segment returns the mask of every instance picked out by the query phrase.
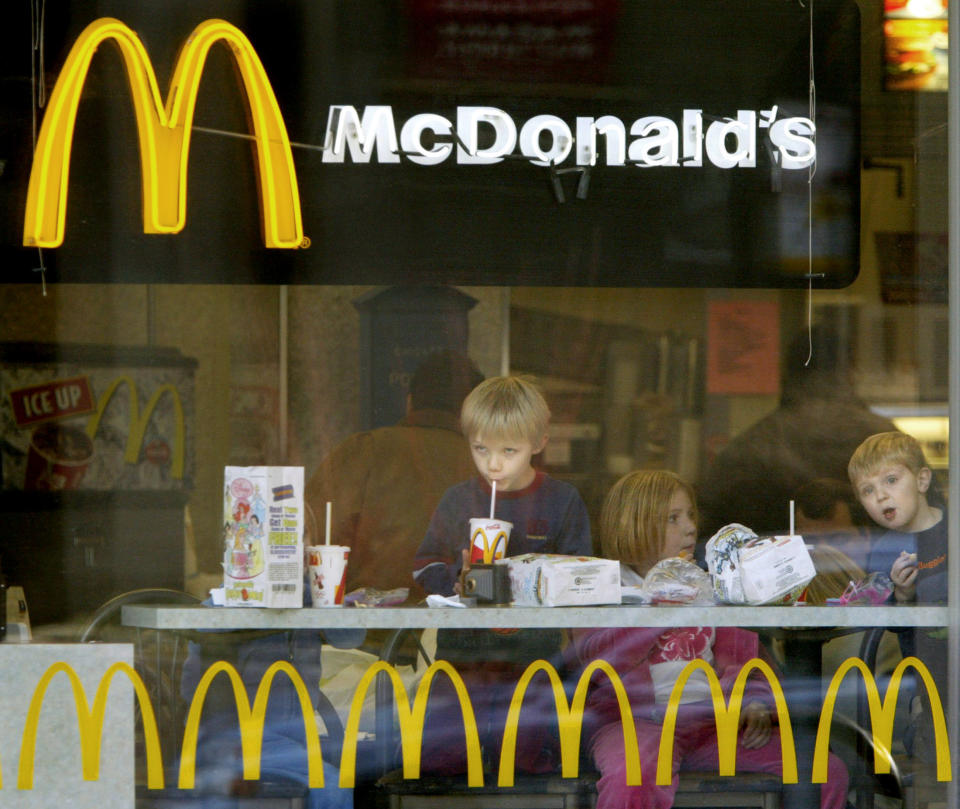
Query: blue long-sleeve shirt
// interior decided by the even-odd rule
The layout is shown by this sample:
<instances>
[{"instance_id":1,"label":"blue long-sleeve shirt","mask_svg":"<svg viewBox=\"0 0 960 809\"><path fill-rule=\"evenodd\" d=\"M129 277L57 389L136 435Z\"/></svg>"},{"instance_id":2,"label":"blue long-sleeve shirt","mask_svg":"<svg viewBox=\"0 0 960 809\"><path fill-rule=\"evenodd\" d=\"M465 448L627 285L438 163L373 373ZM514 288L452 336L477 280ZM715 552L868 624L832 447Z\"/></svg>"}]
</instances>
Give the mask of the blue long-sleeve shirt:
<instances>
[{"instance_id":1,"label":"blue long-sleeve shirt","mask_svg":"<svg viewBox=\"0 0 960 809\"><path fill-rule=\"evenodd\" d=\"M533 482L524 489L497 493L495 504L495 518L513 523L506 553L507 557L528 553L547 553L571 555L592 555L592 546L589 519L584 503L575 487L538 471ZM484 478L478 476L450 488L444 494L433 515L425 537L416 553L413 575L427 592L451 595L461 567L461 551L469 546L470 537L469 522L471 518L489 516L491 488Z\"/></svg>"}]
</instances>

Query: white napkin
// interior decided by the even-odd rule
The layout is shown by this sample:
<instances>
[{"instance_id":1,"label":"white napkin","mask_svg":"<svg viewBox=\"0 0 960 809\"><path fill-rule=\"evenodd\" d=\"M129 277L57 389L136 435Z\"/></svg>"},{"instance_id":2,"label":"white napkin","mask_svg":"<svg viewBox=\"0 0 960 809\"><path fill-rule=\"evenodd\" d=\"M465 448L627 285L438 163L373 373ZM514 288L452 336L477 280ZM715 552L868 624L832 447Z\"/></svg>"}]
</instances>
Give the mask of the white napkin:
<instances>
[{"instance_id":1,"label":"white napkin","mask_svg":"<svg viewBox=\"0 0 960 809\"><path fill-rule=\"evenodd\" d=\"M427 595L426 602L429 607L451 607L466 608L466 604L462 603L458 594L450 597L446 597L436 594Z\"/></svg>"}]
</instances>

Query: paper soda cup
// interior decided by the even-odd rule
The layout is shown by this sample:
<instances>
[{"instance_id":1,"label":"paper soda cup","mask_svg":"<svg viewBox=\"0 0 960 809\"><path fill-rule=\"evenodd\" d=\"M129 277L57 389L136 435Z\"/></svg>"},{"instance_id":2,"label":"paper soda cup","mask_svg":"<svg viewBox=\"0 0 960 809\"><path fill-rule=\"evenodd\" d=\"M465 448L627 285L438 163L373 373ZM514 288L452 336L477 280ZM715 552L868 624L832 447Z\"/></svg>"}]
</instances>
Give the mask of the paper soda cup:
<instances>
[{"instance_id":1,"label":"paper soda cup","mask_svg":"<svg viewBox=\"0 0 960 809\"><path fill-rule=\"evenodd\" d=\"M77 489L93 457L93 442L83 429L73 426L50 422L37 428L32 434L28 452L24 483L24 489L53 491Z\"/></svg>"},{"instance_id":2,"label":"paper soda cup","mask_svg":"<svg viewBox=\"0 0 960 809\"><path fill-rule=\"evenodd\" d=\"M470 526L471 563L490 564L496 560L504 558L512 527L512 523L502 520L483 518L471 518Z\"/></svg>"},{"instance_id":3,"label":"paper soda cup","mask_svg":"<svg viewBox=\"0 0 960 809\"><path fill-rule=\"evenodd\" d=\"M348 546L332 545L311 546L306 549L310 590L314 607L330 607L343 605L347 562L350 550Z\"/></svg>"}]
</instances>

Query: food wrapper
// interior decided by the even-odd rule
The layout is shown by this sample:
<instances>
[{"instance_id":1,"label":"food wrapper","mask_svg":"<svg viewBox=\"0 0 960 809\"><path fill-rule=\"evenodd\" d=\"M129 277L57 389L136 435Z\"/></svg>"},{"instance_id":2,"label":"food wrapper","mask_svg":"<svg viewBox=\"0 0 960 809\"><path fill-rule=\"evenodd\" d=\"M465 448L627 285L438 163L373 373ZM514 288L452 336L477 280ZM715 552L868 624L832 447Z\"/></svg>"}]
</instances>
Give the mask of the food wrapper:
<instances>
[{"instance_id":1,"label":"food wrapper","mask_svg":"<svg viewBox=\"0 0 960 809\"><path fill-rule=\"evenodd\" d=\"M512 603L516 606L574 606L608 604L619 604L621 600L620 565L618 561L589 557L531 553L499 560L495 564L507 566L511 589Z\"/></svg>"},{"instance_id":2,"label":"food wrapper","mask_svg":"<svg viewBox=\"0 0 960 809\"><path fill-rule=\"evenodd\" d=\"M714 604L714 593L710 575L688 559L677 557L671 557L660 561L650 569L644 579L643 589L650 603L699 604Z\"/></svg>"},{"instance_id":3,"label":"food wrapper","mask_svg":"<svg viewBox=\"0 0 960 809\"><path fill-rule=\"evenodd\" d=\"M861 605L866 606L883 604L887 602L894 589L893 581L885 574L874 571L859 582L851 582L842 595L838 600L841 605Z\"/></svg>"},{"instance_id":4,"label":"food wrapper","mask_svg":"<svg viewBox=\"0 0 960 809\"><path fill-rule=\"evenodd\" d=\"M745 602L740 572L739 549L749 542L758 538L752 530L742 525L734 523L723 527L706 543L705 557L717 600L723 603L740 604Z\"/></svg>"},{"instance_id":5,"label":"food wrapper","mask_svg":"<svg viewBox=\"0 0 960 809\"><path fill-rule=\"evenodd\" d=\"M707 542L706 558L717 599L725 603L754 605L793 604L802 594L806 586L816 575L815 567L801 535L759 538L751 529L739 524L731 524L721 529Z\"/></svg>"},{"instance_id":6,"label":"food wrapper","mask_svg":"<svg viewBox=\"0 0 960 809\"><path fill-rule=\"evenodd\" d=\"M396 606L405 602L409 595L409 588L404 587L387 590L382 590L371 587L361 587L346 594L343 602L345 606L370 607L377 607Z\"/></svg>"}]
</instances>

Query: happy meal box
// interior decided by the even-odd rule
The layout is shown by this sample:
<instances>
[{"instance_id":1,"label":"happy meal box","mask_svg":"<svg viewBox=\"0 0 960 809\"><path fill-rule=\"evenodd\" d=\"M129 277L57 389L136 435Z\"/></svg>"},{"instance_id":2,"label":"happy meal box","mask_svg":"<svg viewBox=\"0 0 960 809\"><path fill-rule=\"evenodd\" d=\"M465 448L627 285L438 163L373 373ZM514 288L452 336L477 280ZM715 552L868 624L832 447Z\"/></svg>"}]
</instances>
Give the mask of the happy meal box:
<instances>
[{"instance_id":1,"label":"happy meal box","mask_svg":"<svg viewBox=\"0 0 960 809\"><path fill-rule=\"evenodd\" d=\"M284 608L297 608L303 605L303 467L226 467L224 483L224 588L226 605Z\"/></svg>"}]
</instances>

